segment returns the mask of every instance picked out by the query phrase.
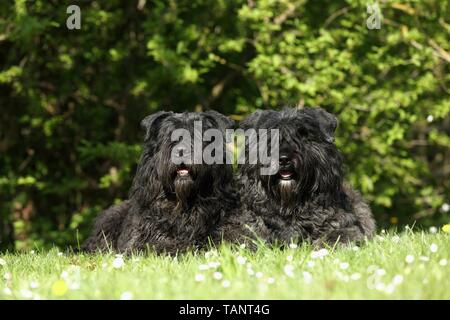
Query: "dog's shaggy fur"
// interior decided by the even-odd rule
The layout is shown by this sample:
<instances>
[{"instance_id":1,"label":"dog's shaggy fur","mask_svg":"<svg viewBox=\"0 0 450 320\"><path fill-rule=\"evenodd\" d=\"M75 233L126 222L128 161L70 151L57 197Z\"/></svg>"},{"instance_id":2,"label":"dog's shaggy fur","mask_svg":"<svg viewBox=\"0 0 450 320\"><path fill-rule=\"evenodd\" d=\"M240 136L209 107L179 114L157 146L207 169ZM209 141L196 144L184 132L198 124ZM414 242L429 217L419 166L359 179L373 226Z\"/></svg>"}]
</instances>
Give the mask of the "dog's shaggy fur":
<instances>
[{"instance_id":1,"label":"dog's shaggy fur","mask_svg":"<svg viewBox=\"0 0 450 320\"><path fill-rule=\"evenodd\" d=\"M242 206L240 214L232 216L220 227L226 239L241 239L255 235L269 243L297 241L305 240L321 246L326 243L332 244L338 241L345 242L357 241L373 234L375 225L369 206L365 203L360 194L343 184L343 171L342 158L333 142L337 121L334 116L319 108L292 109L287 108L280 112L272 111L257 111L241 123L241 129L278 129L280 134L279 168L277 173L269 176L260 175L260 164L255 165L245 164L240 167L238 178L238 188L241 192L241 200ZM251 230L243 232L240 226L245 224ZM247 143L246 152L253 147Z\"/></svg>"},{"instance_id":2,"label":"dog's shaggy fur","mask_svg":"<svg viewBox=\"0 0 450 320\"><path fill-rule=\"evenodd\" d=\"M238 197L233 186L232 166L225 164L188 164L174 165L171 159L171 153L176 144L170 140L173 130L184 128L190 132L193 140L194 128L194 121L202 121L203 131L210 128L219 129L225 138L225 129L233 127L233 121L214 111L199 113L185 113L159 112L144 119L142 125L146 131L143 153L130 192L128 200L103 212L95 221L91 235L83 245L85 251L107 250L111 249L121 252L128 252L150 248L159 253L164 252L172 254L191 248L202 247L207 244L220 220L238 207ZM223 144L225 149L225 139Z\"/></svg>"}]
</instances>

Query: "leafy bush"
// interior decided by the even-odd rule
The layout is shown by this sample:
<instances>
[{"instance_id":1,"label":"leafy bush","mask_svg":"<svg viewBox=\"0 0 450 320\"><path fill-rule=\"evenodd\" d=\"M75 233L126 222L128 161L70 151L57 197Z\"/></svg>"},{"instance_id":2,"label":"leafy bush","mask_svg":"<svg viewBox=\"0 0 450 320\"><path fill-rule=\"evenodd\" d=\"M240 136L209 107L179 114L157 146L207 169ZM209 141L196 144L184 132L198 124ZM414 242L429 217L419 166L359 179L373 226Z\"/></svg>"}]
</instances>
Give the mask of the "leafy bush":
<instances>
[{"instance_id":1,"label":"leafy bush","mask_svg":"<svg viewBox=\"0 0 450 320\"><path fill-rule=\"evenodd\" d=\"M437 0L411 1L383 1L380 5L382 16L381 29L367 29L367 1L352 0L324 3L310 0L282 1L205 0L173 1L77 1L82 13L82 30L68 30L66 8L75 1L14 0L0 3L0 247L26 248L34 245L73 245L85 237L90 221L103 208L126 197L138 158L142 136L138 123L144 116L157 110L191 110L216 109L238 120L258 108L278 108L284 105L320 106L337 115L340 121L336 140L346 159L348 180L370 200L380 225L418 222L424 225L439 224L449 220L448 206L450 191L449 173L450 85L449 2Z\"/></svg>"}]
</instances>

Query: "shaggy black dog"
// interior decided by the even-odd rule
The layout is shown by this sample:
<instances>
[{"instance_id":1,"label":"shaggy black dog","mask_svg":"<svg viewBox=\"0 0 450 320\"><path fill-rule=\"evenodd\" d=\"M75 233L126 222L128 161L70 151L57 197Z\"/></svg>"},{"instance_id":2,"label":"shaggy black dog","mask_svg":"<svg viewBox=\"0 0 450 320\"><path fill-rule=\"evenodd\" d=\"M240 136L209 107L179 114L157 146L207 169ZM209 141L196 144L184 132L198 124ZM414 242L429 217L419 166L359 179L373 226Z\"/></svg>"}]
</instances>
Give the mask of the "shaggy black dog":
<instances>
[{"instance_id":1,"label":"shaggy black dog","mask_svg":"<svg viewBox=\"0 0 450 320\"><path fill-rule=\"evenodd\" d=\"M365 203L360 194L343 184L343 172L342 157L333 142L337 121L334 116L319 108L292 109L288 107L282 111L257 111L246 119L240 125L242 129L279 129L279 166L276 174L264 175L260 173L261 163L240 165L238 184L241 195L242 210L239 215L230 217L221 228L225 239L230 240L255 235L269 243L297 241L305 240L317 245L332 244L338 241L344 242L357 241L373 234L375 225L369 206ZM237 231L244 223L250 228L248 232ZM246 141L246 153L255 148Z\"/></svg>"},{"instance_id":2,"label":"shaggy black dog","mask_svg":"<svg viewBox=\"0 0 450 320\"><path fill-rule=\"evenodd\" d=\"M194 134L198 137L208 129L219 129L224 140L223 146L225 150L225 130L233 127L233 121L214 111L198 113L185 113L159 112L149 116L141 122L146 133L143 153L130 192L128 200L103 212L95 221L91 235L84 244L82 249L86 251L107 250L111 249L121 252L128 252L152 248L159 253L164 252L172 254L196 247L202 247L207 244L220 220L238 207L238 197L233 187L233 178L231 166L226 164L214 164L208 165L204 164L184 163L177 165L172 161L172 151L180 155L193 155L193 143L182 145L172 140L171 135L175 129L186 129L194 140ZM201 133L194 127L194 121L201 121Z\"/></svg>"}]
</instances>

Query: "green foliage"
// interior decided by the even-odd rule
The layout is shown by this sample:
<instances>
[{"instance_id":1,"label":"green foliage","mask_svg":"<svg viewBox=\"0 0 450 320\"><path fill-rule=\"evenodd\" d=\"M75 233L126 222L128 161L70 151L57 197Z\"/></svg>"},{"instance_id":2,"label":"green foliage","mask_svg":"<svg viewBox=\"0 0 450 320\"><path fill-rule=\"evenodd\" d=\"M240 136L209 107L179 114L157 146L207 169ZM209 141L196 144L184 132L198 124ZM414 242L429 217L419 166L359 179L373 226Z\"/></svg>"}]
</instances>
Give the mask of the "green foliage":
<instances>
[{"instance_id":1,"label":"green foliage","mask_svg":"<svg viewBox=\"0 0 450 320\"><path fill-rule=\"evenodd\" d=\"M366 1L319 2L310 0L282 1L205 0L173 1L80 1L82 20L81 30L68 30L66 9L73 1L16 0L1 2L0 10L0 247L26 248L38 244L74 244L85 236L90 222L100 209L126 197L138 158L142 136L138 122L146 115L160 109L180 111L214 108L238 120L258 108L277 108L285 105L320 106L337 115L340 123L337 133L337 143L345 156L349 181L369 199L380 224L417 221L423 224L439 224L450 221L449 213L442 213L439 208L450 199L449 164L450 96L450 10L448 2L439 0L411 1L384 1L379 5L383 16L381 29L368 30Z\"/></svg>"}]
</instances>

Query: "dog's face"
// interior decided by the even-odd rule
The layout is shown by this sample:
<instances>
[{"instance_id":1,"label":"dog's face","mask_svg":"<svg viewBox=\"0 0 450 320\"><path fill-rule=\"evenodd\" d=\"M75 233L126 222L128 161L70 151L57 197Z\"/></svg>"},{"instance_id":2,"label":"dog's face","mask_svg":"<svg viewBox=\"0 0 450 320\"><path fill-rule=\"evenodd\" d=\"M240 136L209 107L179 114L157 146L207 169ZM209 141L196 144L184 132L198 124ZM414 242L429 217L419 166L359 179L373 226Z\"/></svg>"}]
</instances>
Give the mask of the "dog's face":
<instances>
[{"instance_id":1,"label":"dog's face","mask_svg":"<svg viewBox=\"0 0 450 320\"><path fill-rule=\"evenodd\" d=\"M257 111L241 123L241 127L245 130L250 128L259 129L279 129L279 159L274 159L278 165L278 169L274 175L261 175L258 166L245 165L243 169L244 173L256 176L270 195L280 202L282 206L290 206L316 193L331 192L338 189L341 182L341 157L334 144L334 132L337 126L337 121L334 116L319 108L307 108L303 109L285 109L279 112L273 111Z\"/></svg>"},{"instance_id":2,"label":"dog's face","mask_svg":"<svg viewBox=\"0 0 450 320\"><path fill-rule=\"evenodd\" d=\"M167 199L173 199L180 208L186 208L198 196L204 196L212 192L217 184L224 183L231 174L231 168L225 164L225 158L221 164L204 164L202 158L200 163L194 163L194 147L195 143L201 144L200 152L203 152L203 148L212 142L202 140L202 134L209 129L215 129L220 131L223 138L223 146L225 150L225 130L233 127L234 122L226 117L214 111L208 111L199 113L185 113L159 112L145 118L141 124L146 132L144 147L144 154L141 160L141 166L154 171L149 179L156 179L161 185ZM180 131L180 129L189 135L189 140L179 136L174 139L173 134L176 130Z\"/></svg>"}]
</instances>

